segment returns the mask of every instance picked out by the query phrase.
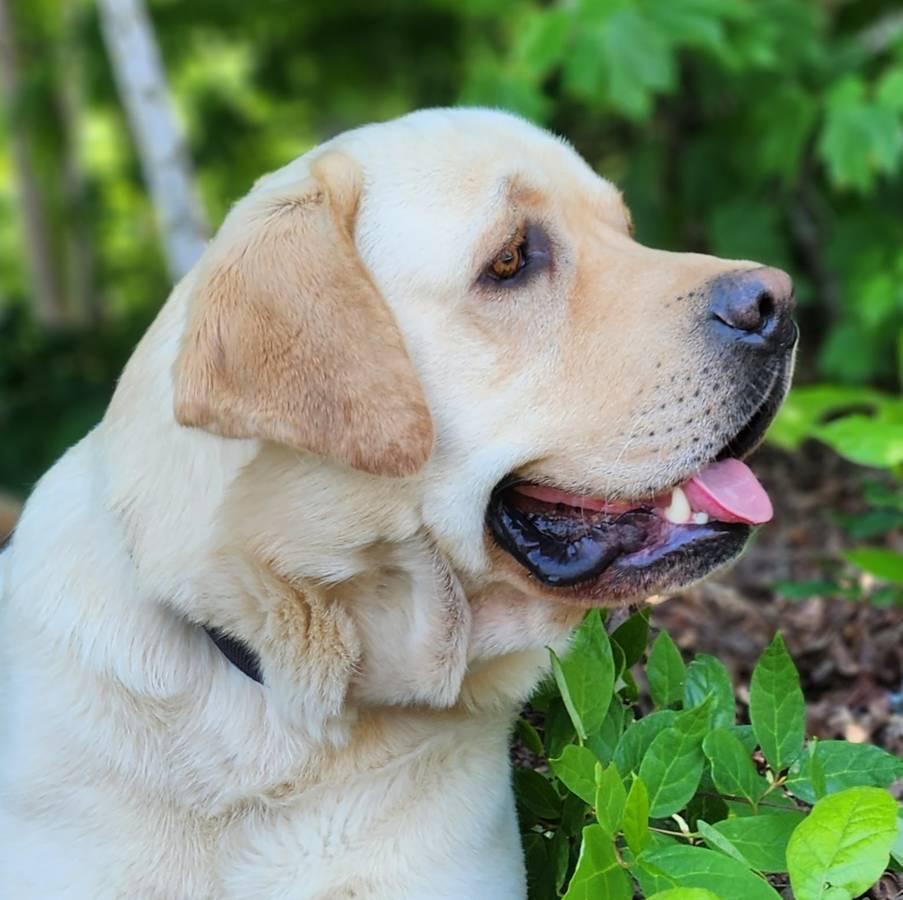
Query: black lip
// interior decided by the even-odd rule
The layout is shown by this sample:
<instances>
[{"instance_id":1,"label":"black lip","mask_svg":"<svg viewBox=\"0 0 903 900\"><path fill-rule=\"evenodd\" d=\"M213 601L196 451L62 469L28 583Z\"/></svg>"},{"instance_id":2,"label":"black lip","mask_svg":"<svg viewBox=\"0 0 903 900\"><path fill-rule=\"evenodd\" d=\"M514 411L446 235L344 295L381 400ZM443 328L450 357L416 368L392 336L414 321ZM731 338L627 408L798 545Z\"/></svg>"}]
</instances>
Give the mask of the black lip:
<instances>
[{"instance_id":1,"label":"black lip","mask_svg":"<svg viewBox=\"0 0 903 900\"><path fill-rule=\"evenodd\" d=\"M737 458L742 459L750 454L762 441L770 425L774 419L785 397L789 387L793 364L792 352L788 352L772 384L761 403L753 411L746 422L716 456L717 461L727 458ZM790 320L793 330L793 339L789 348L795 347L799 333L796 323Z\"/></svg>"},{"instance_id":2,"label":"black lip","mask_svg":"<svg viewBox=\"0 0 903 900\"><path fill-rule=\"evenodd\" d=\"M669 523L650 509L640 508L616 515L552 506L513 493L514 482L507 478L493 493L487 514L487 525L497 543L539 581L580 601L624 599L671 585L684 584L697 579L740 554L751 532L749 525L715 522L702 525Z\"/></svg>"}]
</instances>

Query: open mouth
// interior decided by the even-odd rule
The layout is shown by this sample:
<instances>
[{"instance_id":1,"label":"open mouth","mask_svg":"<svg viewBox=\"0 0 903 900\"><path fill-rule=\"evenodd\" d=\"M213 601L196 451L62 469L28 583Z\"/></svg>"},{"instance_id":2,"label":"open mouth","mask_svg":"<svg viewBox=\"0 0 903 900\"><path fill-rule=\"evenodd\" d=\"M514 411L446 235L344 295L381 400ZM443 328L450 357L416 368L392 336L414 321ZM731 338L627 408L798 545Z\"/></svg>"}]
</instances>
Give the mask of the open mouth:
<instances>
[{"instance_id":1,"label":"open mouth","mask_svg":"<svg viewBox=\"0 0 903 900\"><path fill-rule=\"evenodd\" d=\"M487 525L495 542L542 584L557 589L563 600L584 604L615 602L689 584L740 554L754 527L770 520L773 506L763 487L740 457L750 452L760 441L783 398L784 386L777 383L763 403L709 465L670 490L635 501L611 501L591 495L574 493L508 476L494 489L487 512Z\"/></svg>"}]
</instances>

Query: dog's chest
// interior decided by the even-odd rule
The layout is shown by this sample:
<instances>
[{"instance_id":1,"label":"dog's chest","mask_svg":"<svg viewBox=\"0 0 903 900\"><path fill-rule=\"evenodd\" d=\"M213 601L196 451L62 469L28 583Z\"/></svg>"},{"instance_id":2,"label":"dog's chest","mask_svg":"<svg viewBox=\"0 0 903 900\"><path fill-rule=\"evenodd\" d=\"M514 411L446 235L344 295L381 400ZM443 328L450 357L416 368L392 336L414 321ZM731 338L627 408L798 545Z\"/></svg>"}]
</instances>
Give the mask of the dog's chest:
<instances>
[{"instance_id":1,"label":"dog's chest","mask_svg":"<svg viewBox=\"0 0 903 900\"><path fill-rule=\"evenodd\" d=\"M366 776L343 788L320 788L279 808L256 808L234 822L222 835L217 854L217 880L221 883L224 900L244 900L273 896L296 900L354 897L376 900L448 900L466 897L476 900L521 900L525 896L523 866L506 757L471 759L464 749L460 766L448 758L440 769L417 758L388 772Z\"/></svg>"}]
</instances>

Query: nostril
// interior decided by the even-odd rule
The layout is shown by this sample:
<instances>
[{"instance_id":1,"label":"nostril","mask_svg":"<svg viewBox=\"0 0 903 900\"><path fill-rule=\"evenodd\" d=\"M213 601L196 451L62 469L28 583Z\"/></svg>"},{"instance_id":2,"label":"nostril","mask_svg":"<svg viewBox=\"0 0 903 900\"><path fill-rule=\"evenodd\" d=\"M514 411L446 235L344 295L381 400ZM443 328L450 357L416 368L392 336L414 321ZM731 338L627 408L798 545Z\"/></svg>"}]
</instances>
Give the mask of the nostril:
<instances>
[{"instance_id":1,"label":"nostril","mask_svg":"<svg viewBox=\"0 0 903 900\"><path fill-rule=\"evenodd\" d=\"M730 329L752 335L761 334L766 331L776 315L778 306L773 294L769 290L760 288L754 291L739 290L717 298L711 309L712 317Z\"/></svg>"},{"instance_id":2,"label":"nostril","mask_svg":"<svg viewBox=\"0 0 903 900\"><path fill-rule=\"evenodd\" d=\"M759 328L763 327L771 320L775 313L776 305L773 295L769 291L764 291L759 295L758 302L758 312L760 323Z\"/></svg>"}]
</instances>

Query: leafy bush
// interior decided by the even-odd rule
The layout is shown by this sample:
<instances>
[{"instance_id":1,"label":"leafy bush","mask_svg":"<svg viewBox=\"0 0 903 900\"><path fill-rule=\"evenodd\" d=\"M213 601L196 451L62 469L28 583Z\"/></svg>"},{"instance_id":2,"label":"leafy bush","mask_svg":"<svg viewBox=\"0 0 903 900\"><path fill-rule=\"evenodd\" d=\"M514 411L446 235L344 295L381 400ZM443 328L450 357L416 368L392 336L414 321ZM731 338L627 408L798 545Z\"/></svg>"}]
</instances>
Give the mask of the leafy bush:
<instances>
[{"instance_id":1,"label":"leafy bush","mask_svg":"<svg viewBox=\"0 0 903 900\"><path fill-rule=\"evenodd\" d=\"M903 525L903 407L903 399L866 388L821 385L794 389L769 432L770 442L795 453L805 440L817 440L831 447L836 453L857 464L887 471L893 480L889 484L876 481L866 484L865 490L869 508L866 514L843 522L851 537L858 540L882 538ZM883 585L869 597L878 604L903 603L903 554L890 547L866 544L847 550L845 560ZM842 572L819 582L781 584L782 593L800 597L818 593L856 598L862 597L861 580L844 580Z\"/></svg>"},{"instance_id":2,"label":"leafy bush","mask_svg":"<svg viewBox=\"0 0 903 900\"><path fill-rule=\"evenodd\" d=\"M545 714L541 734L525 719L519 723L519 737L529 750L548 761L549 773L521 768L514 775L532 900L549 900L562 895L568 900L628 900L635 895L662 900L753 900L780 897L774 886L789 882L796 900L853 898L867 890L890 865L903 865L903 814L887 788L903 775L903 761L874 746L836 741L805 740L805 706L797 672L779 633L756 664L749 691L749 724L737 724L734 692L727 671L717 659L700 653L687 666L667 632L659 633L648 651L648 609L635 614L608 637L599 610L589 612L564 658L552 655L553 679L543 686L533 704ZM638 690L640 676L648 683L648 698Z\"/></svg>"}]
</instances>

